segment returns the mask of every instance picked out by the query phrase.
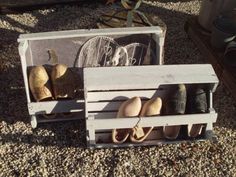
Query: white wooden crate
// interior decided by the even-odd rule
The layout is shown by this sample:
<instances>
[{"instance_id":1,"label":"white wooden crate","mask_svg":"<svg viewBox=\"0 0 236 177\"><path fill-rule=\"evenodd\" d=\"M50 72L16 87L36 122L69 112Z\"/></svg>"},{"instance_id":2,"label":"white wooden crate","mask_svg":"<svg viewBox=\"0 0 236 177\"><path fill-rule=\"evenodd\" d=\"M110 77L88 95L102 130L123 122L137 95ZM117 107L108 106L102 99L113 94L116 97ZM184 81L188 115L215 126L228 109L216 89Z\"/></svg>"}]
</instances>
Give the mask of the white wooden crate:
<instances>
[{"instance_id":1,"label":"white wooden crate","mask_svg":"<svg viewBox=\"0 0 236 177\"><path fill-rule=\"evenodd\" d=\"M129 37L133 35L137 35L137 40L140 35L144 36L147 35L151 37L155 42L155 52L157 57L154 64L163 64L164 31L160 27L156 26L154 27L137 27L125 28L103 29L73 30L67 31L49 32L29 34L20 35L18 39L19 45L19 52L21 60L23 74L26 93L29 113L31 117L31 124L33 128L36 128L38 122L51 122L68 120L75 119L84 118L84 99L78 99L63 101L33 102L30 92L28 84L28 80L27 69L32 66L39 65L45 65L49 64L47 49L54 49L58 52L59 58L59 62L75 68L77 67L75 63L77 62L78 58L78 54L79 50L86 40L92 37L99 36L109 36L115 38L121 37L129 39ZM60 113L63 112L74 112L78 113L74 117L68 118L58 117L54 119L42 119L37 116L43 114ZM82 69L78 69L77 73L82 77Z\"/></svg>"},{"instance_id":2,"label":"white wooden crate","mask_svg":"<svg viewBox=\"0 0 236 177\"><path fill-rule=\"evenodd\" d=\"M218 79L211 65L206 64L196 65L160 65L146 66L118 67L114 68L110 67L100 68L84 68L84 83L85 105L86 126L87 136L87 143L89 147L117 147L141 145L154 145L162 143L169 143L175 141L168 141L160 137L161 135L161 127L169 125L206 124L202 139L208 139L213 137L213 123L216 121L217 115L212 105L213 101L212 94L215 90L218 84ZM201 84L205 89L210 91L207 95L208 103L208 112L203 114L167 115L169 116L143 117L141 120L139 117L131 118L115 118L120 105L125 100L134 96L139 96L143 100L157 96L165 99L173 84L179 84L181 83L185 84L190 89L195 86ZM119 144L119 145L112 143L111 134L112 129L127 128L132 128L139 122L139 126L146 127L155 127L155 128L147 139L147 140L142 143L137 144L129 143Z\"/></svg>"}]
</instances>

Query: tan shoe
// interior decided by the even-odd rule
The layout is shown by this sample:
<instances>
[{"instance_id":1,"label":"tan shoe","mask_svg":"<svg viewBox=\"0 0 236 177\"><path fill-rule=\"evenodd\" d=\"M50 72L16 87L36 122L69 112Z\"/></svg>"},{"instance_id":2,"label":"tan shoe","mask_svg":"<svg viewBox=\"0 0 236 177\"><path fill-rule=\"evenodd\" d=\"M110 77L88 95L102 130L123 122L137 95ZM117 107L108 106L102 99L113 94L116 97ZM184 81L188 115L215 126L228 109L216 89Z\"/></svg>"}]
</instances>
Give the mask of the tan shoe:
<instances>
[{"instance_id":1,"label":"tan shoe","mask_svg":"<svg viewBox=\"0 0 236 177\"><path fill-rule=\"evenodd\" d=\"M54 97L52 97L51 87L48 74L43 66L34 66L31 70L29 74L29 84L31 92L34 98L37 102L39 101L50 100Z\"/></svg>"},{"instance_id":2,"label":"tan shoe","mask_svg":"<svg viewBox=\"0 0 236 177\"><path fill-rule=\"evenodd\" d=\"M145 103L142 108L140 115L140 117L147 116L153 116L160 115L161 110L162 106L162 101L160 97L156 97L158 98L153 98ZM130 140L133 142L137 143L142 142L146 139L153 129L155 127L150 127L146 128L143 128L144 134L145 135L141 137L137 137L135 130L134 128L130 136Z\"/></svg>"},{"instance_id":3,"label":"tan shoe","mask_svg":"<svg viewBox=\"0 0 236 177\"><path fill-rule=\"evenodd\" d=\"M118 111L117 118L126 117L137 117L139 114L142 106L141 99L138 97L134 97L122 103ZM113 129L112 132L112 141L119 144L124 143L126 141L130 134L130 129Z\"/></svg>"},{"instance_id":4,"label":"tan shoe","mask_svg":"<svg viewBox=\"0 0 236 177\"><path fill-rule=\"evenodd\" d=\"M75 80L72 72L66 65L62 64L57 64L53 66L51 74L52 85L55 99L59 99L68 98L70 99L74 98L76 88L75 84Z\"/></svg>"}]
</instances>

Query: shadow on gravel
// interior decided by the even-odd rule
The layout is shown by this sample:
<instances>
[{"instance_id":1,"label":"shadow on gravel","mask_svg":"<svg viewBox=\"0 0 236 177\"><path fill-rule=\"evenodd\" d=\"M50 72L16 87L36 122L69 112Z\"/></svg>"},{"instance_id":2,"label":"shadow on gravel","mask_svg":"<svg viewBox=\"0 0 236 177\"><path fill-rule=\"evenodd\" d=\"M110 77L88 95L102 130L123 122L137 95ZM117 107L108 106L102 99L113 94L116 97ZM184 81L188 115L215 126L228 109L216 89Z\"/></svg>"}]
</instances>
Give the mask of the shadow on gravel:
<instances>
[{"instance_id":1,"label":"shadow on gravel","mask_svg":"<svg viewBox=\"0 0 236 177\"><path fill-rule=\"evenodd\" d=\"M54 146L63 148L65 147L69 147L86 148L85 131L85 122L83 121L73 121L69 122L64 122L45 124L39 124L37 129L33 129L31 134L14 133L4 134L0 134L1 140L1 144L10 143L23 143L33 145L31 146L37 145L46 147L47 146Z\"/></svg>"},{"instance_id":2,"label":"shadow on gravel","mask_svg":"<svg viewBox=\"0 0 236 177\"><path fill-rule=\"evenodd\" d=\"M29 119L26 102L26 98L23 81L21 67L19 63L15 64L14 65L12 61L1 60L0 63L1 65L0 70L1 68L0 75L0 121L4 121L10 124L14 123L17 121L21 121L25 123L27 123ZM0 53L3 55L7 55L8 52L4 53L3 51L2 53L0 48ZM9 60L14 59L10 57L11 56L13 55L9 55L9 59ZM8 48L9 52L11 51Z\"/></svg>"}]
</instances>

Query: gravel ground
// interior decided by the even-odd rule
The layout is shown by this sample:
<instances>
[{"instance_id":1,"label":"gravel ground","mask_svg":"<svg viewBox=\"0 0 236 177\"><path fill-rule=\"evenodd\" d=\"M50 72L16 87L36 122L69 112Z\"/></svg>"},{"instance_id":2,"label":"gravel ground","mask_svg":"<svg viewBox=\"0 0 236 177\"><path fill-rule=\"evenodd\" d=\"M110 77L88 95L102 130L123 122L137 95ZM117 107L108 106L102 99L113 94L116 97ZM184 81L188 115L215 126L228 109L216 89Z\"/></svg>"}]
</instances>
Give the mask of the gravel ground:
<instances>
[{"instance_id":1,"label":"gravel ground","mask_svg":"<svg viewBox=\"0 0 236 177\"><path fill-rule=\"evenodd\" d=\"M218 143L213 143L208 141L193 143L186 143L148 147L144 147L113 149L104 149L90 150L85 148L84 131L78 131L84 128L84 121L41 125L38 129L32 130L28 121L29 119L27 111L25 94L24 90L16 39L19 33L25 33L86 28L94 28L97 19L100 13L108 8L98 4L93 5L56 7L51 9L37 10L30 13L1 15L0 20L0 110L0 176L104 176L227 176L235 176L236 172L235 152L236 148L236 119L235 101L227 91L224 85L220 84L214 96L214 106L219 114L217 122L215 126L215 132L218 137ZM181 1L173 0L160 0L158 1L148 1L142 6L142 10L145 12L159 15L166 24L168 28L165 49L165 60L167 64L182 63L204 63L204 58L197 48L184 32L183 25L188 17L199 14L200 0L185 0Z\"/></svg>"}]
</instances>

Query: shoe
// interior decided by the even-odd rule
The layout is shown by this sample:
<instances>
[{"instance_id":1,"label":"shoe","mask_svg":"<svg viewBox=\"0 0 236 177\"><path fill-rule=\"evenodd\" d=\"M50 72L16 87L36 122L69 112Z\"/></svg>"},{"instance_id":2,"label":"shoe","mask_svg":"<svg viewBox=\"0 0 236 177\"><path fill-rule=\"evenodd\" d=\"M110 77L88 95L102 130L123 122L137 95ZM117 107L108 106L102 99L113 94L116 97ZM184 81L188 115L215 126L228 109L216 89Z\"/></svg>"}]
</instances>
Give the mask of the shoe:
<instances>
[{"instance_id":1,"label":"shoe","mask_svg":"<svg viewBox=\"0 0 236 177\"><path fill-rule=\"evenodd\" d=\"M206 113L207 111L207 100L206 93L203 89L199 88L197 89L195 89L191 95L189 93L188 98L188 113L192 114L197 113ZM188 127L188 136L194 138L201 134L203 126L202 124L189 124Z\"/></svg>"},{"instance_id":2,"label":"shoe","mask_svg":"<svg viewBox=\"0 0 236 177\"><path fill-rule=\"evenodd\" d=\"M143 106L141 112L139 116L142 118L143 117L155 116L160 115L161 110L162 106L162 101L160 97L156 97L158 98L154 98L146 102ZM154 127L141 128L140 126L141 130L142 128L141 132L144 132L143 136L139 137L137 134L136 129L133 128L130 137L131 142L138 143L142 142L146 139L153 129Z\"/></svg>"},{"instance_id":3,"label":"shoe","mask_svg":"<svg viewBox=\"0 0 236 177\"><path fill-rule=\"evenodd\" d=\"M53 66L51 74L51 78L54 95L55 99L65 99L65 98L69 99L73 99L75 95L76 86L75 85L75 79L72 72L66 65L62 64L57 64Z\"/></svg>"},{"instance_id":4,"label":"shoe","mask_svg":"<svg viewBox=\"0 0 236 177\"><path fill-rule=\"evenodd\" d=\"M134 97L122 103L118 111L117 118L128 117L137 117L139 114L141 110L142 105L141 100L139 97ZM129 136L130 134L130 129L113 129L112 132L112 139L113 143L115 143L120 144L125 142Z\"/></svg>"},{"instance_id":5,"label":"shoe","mask_svg":"<svg viewBox=\"0 0 236 177\"><path fill-rule=\"evenodd\" d=\"M184 114L185 112L186 103L187 97L186 88L184 84L179 84L172 95L170 97L168 101L167 100L166 113L168 115L173 115ZM164 135L167 139L173 140L177 138L181 127L180 125L176 126L167 126L163 127L163 131Z\"/></svg>"},{"instance_id":6,"label":"shoe","mask_svg":"<svg viewBox=\"0 0 236 177\"><path fill-rule=\"evenodd\" d=\"M34 98L37 102L42 101L51 100L53 99L51 86L50 82L49 77L46 70L43 66L35 66L30 70L29 77L29 86L32 94Z\"/></svg>"}]
</instances>

